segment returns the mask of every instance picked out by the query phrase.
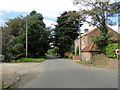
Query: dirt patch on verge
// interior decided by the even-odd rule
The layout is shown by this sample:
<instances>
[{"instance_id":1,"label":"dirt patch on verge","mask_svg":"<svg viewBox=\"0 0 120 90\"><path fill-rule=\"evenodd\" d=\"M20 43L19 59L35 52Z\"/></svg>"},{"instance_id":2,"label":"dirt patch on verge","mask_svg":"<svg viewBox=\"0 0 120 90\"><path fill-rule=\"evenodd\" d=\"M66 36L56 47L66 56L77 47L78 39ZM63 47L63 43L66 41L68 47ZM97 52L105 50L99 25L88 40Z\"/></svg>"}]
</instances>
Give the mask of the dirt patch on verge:
<instances>
[{"instance_id":1,"label":"dirt patch on verge","mask_svg":"<svg viewBox=\"0 0 120 90\"><path fill-rule=\"evenodd\" d=\"M11 85L20 77L24 75L27 75L28 73L29 78L33 79L34 78L37 76L32 74L32 72L35 73L39 73L37 75L39 75L42 69L40 70L37 69L38 67L40 69L41 67L40 68L40 63L2 63L2 84L6 86Z\"/></svg>"}]
</instances>

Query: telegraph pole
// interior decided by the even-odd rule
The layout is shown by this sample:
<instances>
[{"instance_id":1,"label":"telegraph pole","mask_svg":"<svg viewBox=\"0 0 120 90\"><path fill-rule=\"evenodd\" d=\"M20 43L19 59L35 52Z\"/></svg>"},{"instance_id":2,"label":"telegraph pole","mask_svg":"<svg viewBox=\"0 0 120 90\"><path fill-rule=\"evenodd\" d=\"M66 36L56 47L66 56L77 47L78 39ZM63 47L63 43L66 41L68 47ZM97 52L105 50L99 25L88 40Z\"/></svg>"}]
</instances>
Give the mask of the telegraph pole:
<instances>
[{"instance_id":1,"label":"telegraph pole","mask_svg":"<svg viewBox=\"0 0 120 90\"><path fill-rule=\"evenodd\" d=\"M79 26L79 51L80 61L82 61L82 57L81 50L81 31L80 26L81 28L80 20L81 19L78 20Z\"/></svg>"},{"instance_id":2,"label":"telegraph pole","mask_svg":"<svg viewBox=\"0 0 120 90\"><path fill-rule=\"evenodd\" d=\"M27 18L26 20L26 59L28 56L28 31L27 22Z\"/></svg>"}]
</instances>

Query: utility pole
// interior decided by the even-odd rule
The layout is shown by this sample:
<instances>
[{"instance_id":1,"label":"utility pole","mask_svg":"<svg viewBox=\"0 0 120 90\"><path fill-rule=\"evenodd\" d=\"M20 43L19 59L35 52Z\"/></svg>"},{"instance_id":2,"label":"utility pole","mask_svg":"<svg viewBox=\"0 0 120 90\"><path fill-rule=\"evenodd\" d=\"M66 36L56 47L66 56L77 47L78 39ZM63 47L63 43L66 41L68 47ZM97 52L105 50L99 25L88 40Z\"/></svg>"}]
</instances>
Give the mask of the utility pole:
<instances>
[{"instance_id":1,"label":"utility pole","mask_svg":"<svg viewBox=\"0 0 120 90\"><path fill-rule=\"evenodd\" d=\"M28 31L27 22L27 18L26 20L26 59L28 56Z\"/></svg>"},{"instance_id":2,"label":"utility pole","mask_svg":"<svg viewBox=\"0 0 120 90\"><path fill-rule=\"evenodd\" d=\"M80 61L82 61L82 57L81 48L81 31L80 26L81 28L80 20L81 19L78 20L79 26L79 51Z\"/></svg>"}]
</instances>

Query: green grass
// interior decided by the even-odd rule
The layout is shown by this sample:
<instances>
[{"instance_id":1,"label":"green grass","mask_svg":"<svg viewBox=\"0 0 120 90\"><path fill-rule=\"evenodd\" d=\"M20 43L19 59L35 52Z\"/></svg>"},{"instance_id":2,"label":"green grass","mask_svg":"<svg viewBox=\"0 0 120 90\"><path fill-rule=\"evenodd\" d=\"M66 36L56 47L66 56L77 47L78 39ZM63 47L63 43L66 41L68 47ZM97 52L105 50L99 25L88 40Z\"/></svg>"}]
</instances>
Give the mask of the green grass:
<instances>
[{"instance_id":1,"label":"green grass","mask_svg":"<svg viewBox=\"0 0 120 90\"><path fill-rule=\"evenodd\" d=\"M4 85L0 85L0 89L4 88Z\"/></svg>"},{"instance_id":2,"label":"green grass","mask_svg":"<svg viewBox=\"0 0 120 90\"><path fill-rule=\"evenodd\" d=\"M18 60L16 61L18 62L41 62L45 61L45 58L22 58Z\"/></svg>"},{"instance_id":3,"label":"green grass","mask_svg":"<svg viewBox=\"0 0 120 90\"><path fill-rule=\"evenodd\" d=\"M2 88L2 85L0 85L0 88Z\"/></svg>"},{"instance_id":4,"label":"green grass","mask_svg":"<svg viewBox=\"0 0 120 90\"><path fill-rule=\"evenodd\" d=\"M105 56L106 55L101 54L97 54L99 55L95 55L93 58L93 60L92 64L97 66L98 65L108 65L108 61L106 60L110 59Z\"/></svg>"},{"instance_id":5,"label":"green grass","mask_svg":"<svg viewBox=\"0 0 120 90\"><path fill-rule=\"evenodd\" d=\"M78 63L89 66L91 65L90 62L91 61L77 61L77 63Z\"/></svg>"}]
</instances>

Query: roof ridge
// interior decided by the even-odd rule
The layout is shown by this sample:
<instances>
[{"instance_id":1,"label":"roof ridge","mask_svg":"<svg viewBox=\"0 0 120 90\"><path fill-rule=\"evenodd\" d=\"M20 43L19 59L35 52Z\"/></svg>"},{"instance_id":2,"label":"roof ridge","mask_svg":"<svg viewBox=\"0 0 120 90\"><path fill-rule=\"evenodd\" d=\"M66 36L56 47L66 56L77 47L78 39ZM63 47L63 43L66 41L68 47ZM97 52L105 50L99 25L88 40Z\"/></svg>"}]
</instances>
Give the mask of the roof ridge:
<instances>
[{"instance_id":1,"label":"roof ridge","mask_svg":"<svg viewBox=\"0 0 120 90\"><path fill-rule=\"evenodd\" d=\"M97 29L97 27L83 34L81 37L85 35L90 33L96 29Z\"/></svg>"}]
</instances>

